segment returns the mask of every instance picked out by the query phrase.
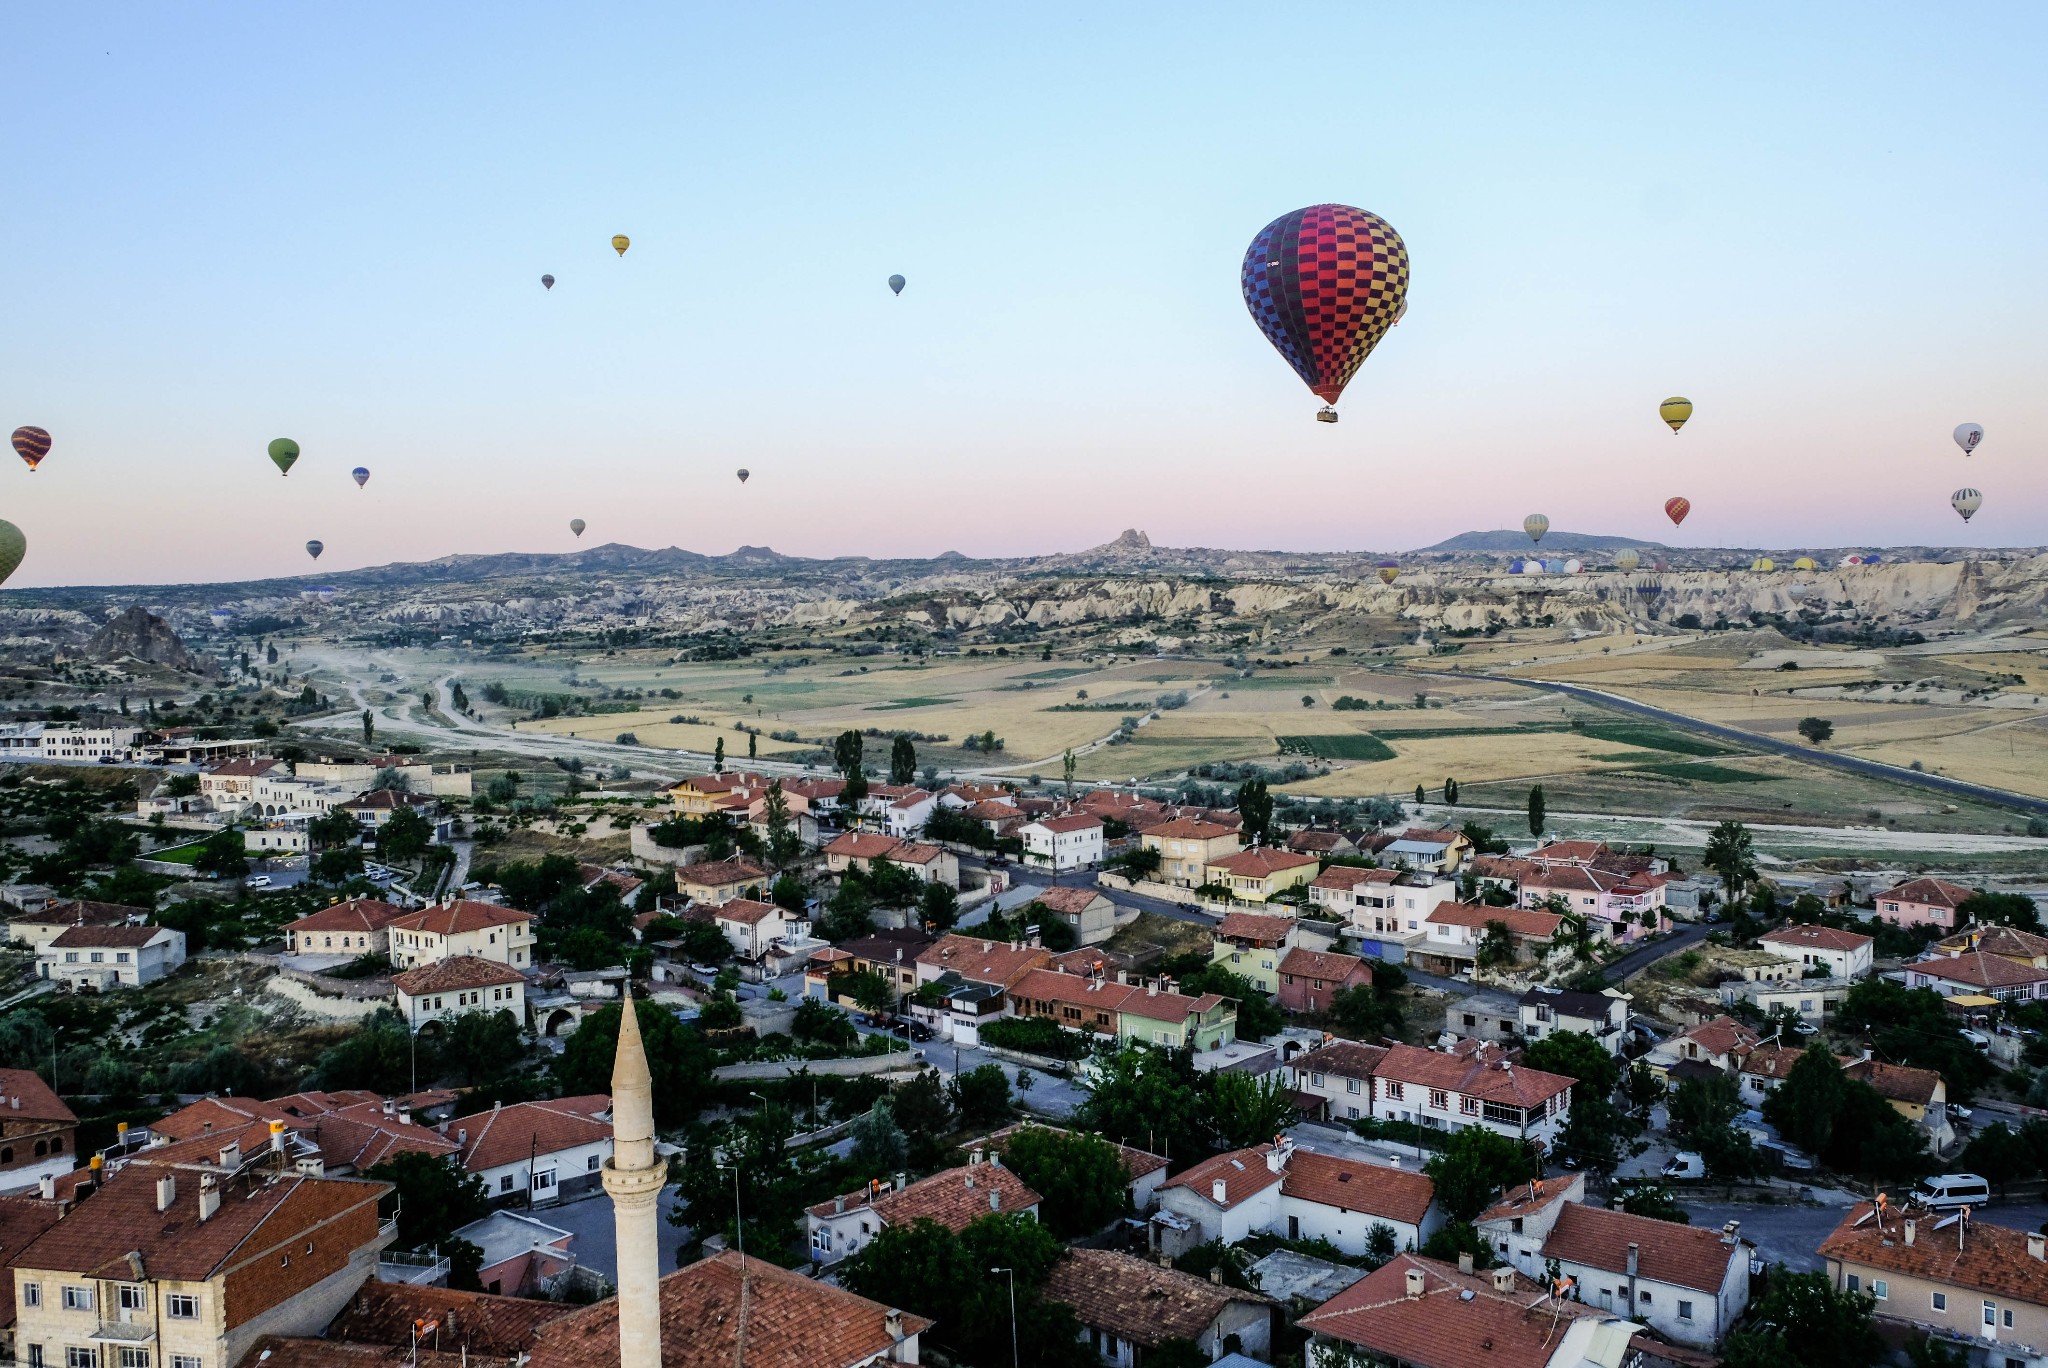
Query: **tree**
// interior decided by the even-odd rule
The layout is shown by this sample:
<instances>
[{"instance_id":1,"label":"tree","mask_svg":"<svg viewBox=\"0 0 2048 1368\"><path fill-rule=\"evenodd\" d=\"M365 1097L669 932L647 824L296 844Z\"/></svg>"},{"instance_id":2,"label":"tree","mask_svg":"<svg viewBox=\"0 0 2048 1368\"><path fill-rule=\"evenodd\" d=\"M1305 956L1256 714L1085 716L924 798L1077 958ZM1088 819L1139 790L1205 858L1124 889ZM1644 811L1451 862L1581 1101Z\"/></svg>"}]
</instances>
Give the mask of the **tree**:
<instances>
[{"instance_id":1,"label":"tree","mask_svg":"<svg viewBox=\"0 0 2048 1368\"><path fill-rule=\"evenodd\" d=\"M892 741L889 768L889 782L894 785L912 786L916 781L917 760L914 745L909 736L899 734Z\"/></svg>"},{"instance_id":2,"label":"tree","mask_svg":"<svg viewBox=\"0 0 2048 1368\"><path fill-rule=\"evenodd\" d=\"M319 848L351 843L359 836L361 828L356 819L346 811L336 808L311 819L307 825L308 838L312 845Z\"/></svg>"},{"instance_id":3,"label":"tree","mask_svg":"<svg viewBox=\"0 0 2048 1368\"><path fill-rule=\"evenodd\" d=\"M361 716L361 722L363 741L366 746L373 744L374 740L374 718L372 710L365 708Z\"/></svg>"},{"instance_id":4,"label":"tree","mask_svg":"<svg viewBox=\"0 0 2048 1368\"><path fill-rule=\"evenodd\" d=\"M1976 1132L1958 1161L1960 1169L1981 1175L1998 1190L2002 1197L2008 1184L2036 1177L2041 1170L2031 1145L2003 1122L1994 1122Z\"/></svg>"},{"instance_id":5,"label":"tree","mask_svg":"<svg viewBox=\"0 0 2048 1368\"><path fill-rule=\"evenodd\" d=\"M1332 995L1325 1013L1326 1018L1344 1034L1363 1040L1370 1040L1383 1035L1397 1035L1402 1028L1403 1020L1400 1004L1390 993L1379 988L1376 974L1374 983L1356 985L1338 990Z\"/></svg>"},{"instance_id":6,"label":"tree","mask_svg":"<svg viewBox=\"0 0 2048 1368\"><path fill-rule=\"evenodd\" d=\"M1181 977L1181 990L1196 996L1212 992L1238 1001L1237 1033L1240 1039L1260 1041L1278 1034L1285 1024L1285 1019L1279 1010L1256 985L1219 962Z\"/></svg>"},{"instance_id":7,"label":"tree","mask_svg":"<svg viewBox=\"0 0 2048 1368\"><path fill-rule=\"evenodd\" d=\"M667 1008L642 1000L635 1000L636 1016L653 1080L653 1097L657 1123L666 1129L681 1125L693 1118L707 1100L713 1059L700 1033L683 1025ZM609 1093L623 1006L613 1003L589 1015L567 1041L564 1052L553 1061L553 1073L566 1095Z\"/></svg>"},{"instance_id":8,"label":"tree","mask_svg":"<svg viewBox=\"0 0 2048 1368\"><path fill-rule=\"evenodd\" d=\"M934 1141L951 1127L952 1106L937 1070L923 1069L916 1077L897 1086L891 1095L892 1106L897 1121L910 1136Z\"/></svg>"},{"instance_id":9,"label":"tree","mask_svg":"<svg viewBox=\"0 0 2048 1368\"><path fill-rule=\"evenodd\" d=\"M715 773L723 773L725 766L725 738L720 734L715 741L713 761Z\"/></svg>"},{"instance_id":10,"label":"tree","mask_svg":"<svg viewBox=\"0 0 2048 1368\"><path fill-rule=\"evenodd\" d=\"M1482 969L1490 969L1514 965L1516 958L1511 933L1506 923L1498 920L1489 920L1475 949L1475 966Z\"/></svg>"},{"instance_id":11,"label":"tree","mask_svg":"<svg viewBox=\"0 0 2048 1368\"><path fill-rule=\"evenodd\" d=\"M864 744L861 733L853 728L842 732L833 743L834 769L849 781L861 772Z\"/></svg>"},{"instance_id":12,"label":"tree","mask_svg":"<svg viewBox=\"0 0 2048 1368\"><path fill-rule=\"evenodd\" d=\"M2038 906L2033 899L2023 894L1978 891L1962 901L1957 908L1957 922L1958 926L1975 925L2003 925L2038 934L2042 929Z\"/></svg>"},{"instance_id":13,"label":"tree","mask_svg":"<svg viewBox=\"0 0 2048 1368\"><path fill-rule=\"evenodd\" d=\"M165 796L172 797L192 796L199 792L199 776L195 773L180 773L169 776L166 780L162 791Z\"/></svg>"},{"instance_id":14,"label":"tree","mask_svg":"<svg viewBox=\"0 0 2048 1368\"><path fill-rule=\"evenodd\" d=\"M897 1172L905 1166L908 1150L906 1136L896 1122L890 1101L885 1097L876 1101L870 1109L854 1119L848 1132L853 1143L849 1158L856 1171L871 1176L880 1176Z\"/></svg>"},{"instance_id":15,"label":"tree","mask_svg":"<svg viewBox=\"0 0 2048 1368\"><path fill-rule=\"evenodd\" d=\"M781 871L794 863L801 851L801 842L792 826L786 797L779 782L770 785L764 799L764 822L766 830L766 857L771 870Z\"/></svg>"},{"instance_id":16,"label":"tree","mask_svg":"<svg viewBox=\"0 0 2048 1368\"><path fill-rule=\"evenodd\" d=\"M490 1213L490 1196L481 1177L464 1172L451 1157L409 1151L399 1153L369 1169L365 1176L373 1180L391 1183L396 1189L399 1243L414 1249L432 1246L450 1238L456 1230Z\"/></svg>"},{"instance_id":17,"label":"tree","mask_svg":"<svg viewBox=\"0 0 2048 1368\"><path fill-rule=\"evenodd\" d=\"M1620 1197L1620 1209L1635 1215L1681 1224L1689 1224L1689 1213L1674 1200L1668 1187L1658 1182L1635 1187Z\"/></svg>"},{"instance_id":18,"label":"tree","mask_svg":"<svg viewBox=\"0 0 2048 1368\"><path fill-rule=\"evenodd\" d=\"M1085 1082L1089 1094L1074 1114L1076 1124L1123 1144L1131 1144L1186 1164L1209 1153L1202 1141L1208 1130L1202 1115L1203 1100L1195 1085L1193 1068L1185 1053L1140 1044L1128 1045L1100 1060L1092 1080Z\"/></svg>"},{"instance_id":19,"label":"tree","mask_svg":"<svg viewBox=\"0 0 2048 1368\"><path fill-rule=\"evenodd\" d=\"M1876 1299L1867 1294L1836 1290L1826 1272L1793 1273L1781 1264L1773 1269L1763 1299L1752 1303L1748 1327L1730 1335L1723 1348L1723 1362L1730 1368L1872 1368L1886 1354L1871 1319Z\"/></svg>"},{"instance_id":20,"label":"tree","mask_svg":"<svg viewBox=\"0 0 2048 1368\"><path fill-rule=\"evenodd\" d=\"M474 1010L461 1013L448 1022L444 1054L447 1066L464 1082L472 1085L501 1076L524 1056L527 1044L519 1024L507 1011L489 1012Z\"/></svg>"},{"instance_id":21,"label":"tree","mask_svg":"<svg viewBox=\"0 0 2048 1368\"><path fill-rule=\"evenodd\" d=\"M1455 1222L1469 1223L1490 1204L1503 1187L1524 1183L1540 1174L1540 1165L1529 1147L1478 1125L1451 1134L1444 1147L1425 1164L1424 1171L1435 1184L1437 1198Z\"/></svg>"},{"instance_id":22,"label":"tree","mask_svg":"<svg viewBox=\"0 0 2048 1368\"><path fill-rule=\"evenodd\" d=\"M1542 785L1538 784L1531 787L1527 800L1527 819L1531 837L1541 838L1545 829L1546 821L1546 802Z\"/></svg>"},{"instance_id":23,"label":"tree","mask_svg":"<svg viewBox=\"0 0 2048 1368\"><path fill-rule=\"evenodd\" d=\"M994 1125L1008 1120L1012 1109L1009 1080L999 1065L991 1063L963 1071L956 1076L951 1087L951 1101L963 1121L971 1125Z\"/></svg>"},{"instance_id":24,"label":"tree","mask_svg":"<svg viewBox=\"0 0 2048 1368\"><path fill-rule=\"evenodd\" d=\"M1620 1081L1620 1064L1593 1037L1577 1031L1558 1031L1531 1043L1523 1052L1523 1062L1527 1067L1576 1079L1582 1085L1574 1093L1574 1106L1588 1093L1610 1094Z\"/></svg>"},{"instance_id":25,"label":"tree","mask_svg":"<svg viewBox=\"0 0 2048 1368\"><path fill-rule=\"evenodd\" d=\"M1244 837L1262 844L1269 835L1274 811L1274 803L1264 779L1249 779L1239 786L1237 797L1237 809L1241 817Z\"/></svg>"},{"instance_id":26,"label":"tree","mask_svg":"<svg viewBox=\"0 0 2048 1368\"><path fill-rule=\"evenodd\" d=\"M405 805L397 808L377 832L377 844L380 855L388 859L408 863L420 858L431 843L434 833L432 824L414 807Z\"/></svg>"},{"instance_id":27,"label":"tree","mask_svg":"<svg viewBox=\"0 0 2048 1368\"><path fill-rule=\"evenodd\" d=\"M1062 759L1062 776L1065 789L1069 797L1071 797L1076 774L1077 764L1072 749L1068 748L1064 753Z\"/></svg>"},{"instance_id":28,"label":"tree","mask_svg":"<svg viewBox=\"0 0 2048 1368\"><path fill-rule=\"evenodd\" d=\"M748 731L748 759L752 760L757 758L758 742L758 734L753 731Z\"/></svg>"},{"instance_id":29,"label":"tree","mask_svg":"<svg viewBox=\"0 0 2048 1368\"><path fill-rule=\"evenodd\" d=\"M1838 1114L1842 1108L1850 1083L1832 1052L1824 1045L1816 1044L1809 1046L1793 1064L1778 1087L1765 1098L1761 1109L1764 1117L1786 1140L1813 1155L1823 1155L1830 1147Z\"/></svg>"},{"instance_id":30,"label":"tree","mask_svg":"<svg viewBox=\"0 0 2048 1368\"><path fill-rule=\"evenodd\" d=\"M1458 787L1456 780L1452 778L1446 778L1443 782L1443 801L1445 805L1455 805L1457 801Z\"/></svg>"},{"instance_id":31,"label":"tree","mask_svg":"<svg viewBox=\"0 0 2048 1368\"><path fill-rule=\"evenodd\" d=\"M799 1003L791 1029L792 1035L799 1040L845 1047L855 1045L859 1034L846 1014L816 999L806 998Z\"/></svg>"},{"instance_id":32,"label":"tree","mask_svg":"<svg viewBox=\"0 0 2048 1368\"><path fill-rule=\"evenodd\" d=\"M202 845L194 862L195 869L200 873L216 877L239 878L247 874L249 867L243 833L234 827L210 835Z\"/></svg>"},{"instance_id":33,"label":"tree","mask_svg":"<svg viewBox=\"0 0 2048 1368\"><path fill-rule=\"evenodd\" d=\"M836 996L849 997L862 1009L871 1013L889 1010L896 1001L896 991L885 978L873 971L857 971L839 977L834 985Z\"/></svg>"},{"instance_id":34,"label":"tree","mask_svg":"<svg viewBox=\"0 0 2048 1368\"><path fill-rule=\"evenodd\" d=\"M1740 821L1729 820L1718 823L1709 836L1702 863L1720 877L1730 901L1740 896L1743 889L1757 877L1752 835Z\"/></svg>"},{"instance_id":35,"label":"tree","mask_svg":"<svg viewBox=\"0 0 2048 1368\"><path fill-rule=\"evenodd\" d=\"M1717 1127L1727 1127L1743 1109L1734 1079L1717 1075L1712 1077L1691 1077L1684 1080L1673 1095L1669 1104L1670 1130L1675 1137L1686 1140L1697 1139L1701 1132Z\"/></svg>"},{"instance_id":36,"label":"tree","mask_svg":"<svg viewBox=\"0 0 2048 1368\"><path fill-rule=\"evenodd\" d=\"M934 880L925 884L918 901L920 921L929 929L941 933L951 930L958 918L958 895L954 888Z\"/></svg>"},{"instance_id":37,"label":"tree","mask_svg":"<svg viewBox=\"0 0 2048 1368\"><path fill-rule=\"evenodd\" d=\"M436 1057L430 1045L416 1040L404 1019L391 1007L383 1007L355 1027L347 1036L320 1056L314 1068L312 1084L319 1089L333 1091L362 1089L389 1094L408 1093L413 1087L415 1051L422 1053L425 1078L437 1073Z\"/></svg>"},{"instance_id":38,"label":"tree","mask_svg":"<svg viewBox=\"0 0 2048 1368\"><path fill-rule=\"evenodd\" d=\"M1094 1135L1026 1124L1012 1133L1004 1147L1003 1160L1025 1184L1042 1197L1040 1213L1055 1236L1065 1241L1096 1232L1122 1216L1129 1207L1128 1176L1116 1147Z\"/></svg>"},{"instance_id":39,"label":"tree","mask_svg":"<svg viewBox=\"0 0 2048 1368\"><path fill-rule=\"evenodd\" d=\"M1815 716L1810 716L1802 719L1797 725L1798 732L1812 744L1818 746L1832 737L1833 729L1831 721Z\"/></svg>"},{"instance_id":40,"label":"tree","mask_svg":"<svg viewBox=\"0 0 2048 1368\"><path fill-rule=\"evenodd\" d=\"M1207 1075L1208 1113L1220 1149L1240 1149L1266 1141L1296 1122L1300 1113L1283 1081L1283 1073L1267 1074L1262 1080L1238 1071L1216 1070Z\"/></svg>"}]
</instances>

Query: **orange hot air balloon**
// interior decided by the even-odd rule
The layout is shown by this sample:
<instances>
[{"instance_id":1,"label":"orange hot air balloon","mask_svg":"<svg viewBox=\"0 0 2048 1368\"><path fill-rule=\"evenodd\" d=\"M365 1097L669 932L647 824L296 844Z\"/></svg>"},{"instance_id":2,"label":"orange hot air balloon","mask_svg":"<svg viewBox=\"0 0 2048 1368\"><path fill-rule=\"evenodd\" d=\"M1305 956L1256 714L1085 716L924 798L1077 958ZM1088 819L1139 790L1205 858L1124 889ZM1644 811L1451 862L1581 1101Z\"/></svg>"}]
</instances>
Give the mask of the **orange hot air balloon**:
<instances>
[{"instance_id":1,"label":"orange hot air balloon","mask_svg":"<svg viewBox=\"0 0 2048 1368\"><path fill-rule=\"evenodd\" d=\"M12 435L12 444L17 453L33 473L51 448L51 436L47 430L33 426L24 426L16 429Z\"/></svg>"},{"instance_id":2,"label":"orange hot air balloon","mask_svg":"<svg viewBox=\"0 0 2048 1368\"><path fill-rule=\"evenodd\" d=\"M1675 526L1682 524L1691 509L1690 500L1683 497L1674 497L1665 501L1664 510Z\"/></svg>"}]
</instances>

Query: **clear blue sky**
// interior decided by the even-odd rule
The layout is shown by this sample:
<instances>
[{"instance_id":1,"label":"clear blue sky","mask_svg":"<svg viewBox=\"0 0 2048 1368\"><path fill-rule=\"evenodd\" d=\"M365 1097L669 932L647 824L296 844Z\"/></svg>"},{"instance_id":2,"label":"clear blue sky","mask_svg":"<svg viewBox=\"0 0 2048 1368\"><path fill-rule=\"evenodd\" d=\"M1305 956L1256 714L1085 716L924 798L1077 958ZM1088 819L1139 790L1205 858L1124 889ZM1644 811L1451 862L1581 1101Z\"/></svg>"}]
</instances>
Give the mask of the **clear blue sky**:
<instances>
[{"instance_id":1,"label":"clear blue sky","mask_svg":"<svg viewBox=\"0 0 2048 1368\"><path fill-rule=\"evenodd\" d=\"M322 570L463 552L570 548L569 517L589 520L585 541L824 554L1015 554L1083 548L1137 525L1163 545L1394 550L1545 511L1555 527L1715 544L2048 543L2044 116L2048 10L2028 5L695 6L12 5L0 25L7 66L0 430L35 422L56 436L41 473L8 469L0 510L30 537L20 584L235 578L307 571L303 541L326 541ZM1332 199L1374 210L1404 234L1414 264L1410 312L1348 390L1335 428L1245 315L1236 270L1251 234L1283 210ZM1654 416L1667 393L1695 399L1693 424L1673 438ZM262 454L273 436L296 437L306 456L282 481ZM1960 484L1987 495L1967 530L1946 505ZM1967 461L1948 436L1966 418L1989 430ZM1696 512L1673 534L1660 504L1681 492Z\"/></svg>"}]
</instances>

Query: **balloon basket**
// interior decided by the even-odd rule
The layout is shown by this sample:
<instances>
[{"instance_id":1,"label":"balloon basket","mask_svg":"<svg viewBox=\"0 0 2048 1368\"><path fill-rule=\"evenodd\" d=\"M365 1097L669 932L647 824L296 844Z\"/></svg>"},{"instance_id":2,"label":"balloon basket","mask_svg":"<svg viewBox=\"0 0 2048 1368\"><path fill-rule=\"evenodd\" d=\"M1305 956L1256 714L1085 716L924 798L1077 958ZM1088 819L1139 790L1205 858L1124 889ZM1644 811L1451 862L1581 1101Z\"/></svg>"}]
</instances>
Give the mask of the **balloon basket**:
<instances>
[{"instance_id":1,"label":"balloon basket","mask_svg":"<svg viewBox=\"0 0 2048 1368\"><path fill-rule=\"evenodd\" d=\"M1315 414L1316 421L1323 423L1334 424L1339 421L1339 414L1334 407L1326 405Z\"/></svg>"}]
</instances>

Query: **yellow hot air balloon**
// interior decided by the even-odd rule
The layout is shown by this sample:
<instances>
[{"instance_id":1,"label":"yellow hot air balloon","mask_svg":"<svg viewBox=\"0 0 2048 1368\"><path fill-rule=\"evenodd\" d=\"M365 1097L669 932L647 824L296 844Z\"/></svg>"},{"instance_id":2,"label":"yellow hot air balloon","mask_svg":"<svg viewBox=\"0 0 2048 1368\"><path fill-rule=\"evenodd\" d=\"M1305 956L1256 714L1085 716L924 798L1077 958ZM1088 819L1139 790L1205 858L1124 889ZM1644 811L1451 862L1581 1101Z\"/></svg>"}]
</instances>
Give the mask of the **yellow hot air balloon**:
<instances>
[{"instance_id":1,"label":"yellow hot air balloon","mask_svg":"<svg viewBox=\"0 0 2048 1368\"><path fill-rule=\"evenodd\" d=\"M622 258L630 246L630 240L628 236L620 234L612 237L611 244Z\"/></svg>"},{"instance_id":2,"label":"yellow hot air balloon","mask_svg":"<svg viewBox=\"0 0 2048 1368\"><path fill-rule=\"evenodd\" d=\"M1625 548L1616 554L1615 561L1617 569L1626 574L1634 572L1640 564L1640 555L1634 548Z\"/></svg>"},{"instance_id":3,"label":"yellow hot air balloon","mask_svg":"<svg viewBox=\"0 0 2048 1368\"><path fill-rule=\"evenodd\" d=\"M1817 563L1814 558L1807 556L1801 556L1794 561L1792 568L1797 571L1809 572L1817 570Z\"/></svg>"},{"instance_id":4,"label":"yellow hot air balloon","mask_svg":"<svg viewBox=\"0 0 2048 1368\"><path fill-rule=\"evenodd\" d=\"M1663 401L1659 407L1660 418L1668 424L1675 435L1692 414L1693 406L1690 400L1681 396L1672 396Z\"/></svg>"},{"instance_id":5,"label":"yellow hot air balloon","mask_svg":"<svg viewBox=\"0 0 2048 1368\"><path fill-rule=\"evenodd\" d=\"M1384 584L1391 585L1396 579L1400 572L1399 562L1391 559L1379 561L1377 568L1378 575Z\"/></svg>"},{"instance_id":6,"label":"yellow hot air balloon","mask_svg":"<svg viewBox=\"0 0 2048 1368\"><path fill-rule=\"evenodd\" d=\"M1775 571L1777 565L1770 557L1760 557L1752 562L1750 569L1755 572L1765 573Z\"/></svg>"}]
</instances>

